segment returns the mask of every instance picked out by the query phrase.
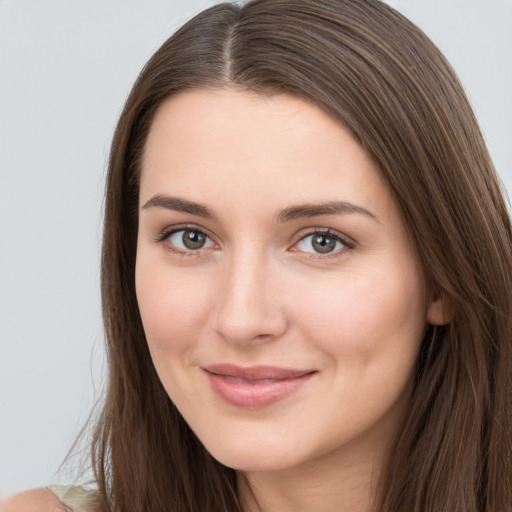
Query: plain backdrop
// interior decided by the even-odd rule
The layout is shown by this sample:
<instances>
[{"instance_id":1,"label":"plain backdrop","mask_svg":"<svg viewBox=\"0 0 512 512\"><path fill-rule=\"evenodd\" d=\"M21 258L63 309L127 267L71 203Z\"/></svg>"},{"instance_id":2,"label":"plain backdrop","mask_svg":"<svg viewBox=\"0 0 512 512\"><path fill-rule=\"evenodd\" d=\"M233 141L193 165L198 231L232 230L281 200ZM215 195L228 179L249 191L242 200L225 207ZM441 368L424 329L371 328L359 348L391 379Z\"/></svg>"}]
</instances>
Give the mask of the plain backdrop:
<instances>
[{"instance_id":1,"label":"plain backdrop","mask_svg":"<svg viewBox=\"0 0 512 512\"><path fill-rule=\"evenodd\" d=\"M139 70L153 51L186 20L215 1L197 0L0 0L0 497L28 487L68 481L69 475L56 472L95 401L101 394L104 371L99 291L99 253L103 183L110 139L122 105ZM512 0L389 0L391 4L419 25L445 53L461 78L474 107L497 168L508 190L512 189Z\"/></svg>"}]
</instances>

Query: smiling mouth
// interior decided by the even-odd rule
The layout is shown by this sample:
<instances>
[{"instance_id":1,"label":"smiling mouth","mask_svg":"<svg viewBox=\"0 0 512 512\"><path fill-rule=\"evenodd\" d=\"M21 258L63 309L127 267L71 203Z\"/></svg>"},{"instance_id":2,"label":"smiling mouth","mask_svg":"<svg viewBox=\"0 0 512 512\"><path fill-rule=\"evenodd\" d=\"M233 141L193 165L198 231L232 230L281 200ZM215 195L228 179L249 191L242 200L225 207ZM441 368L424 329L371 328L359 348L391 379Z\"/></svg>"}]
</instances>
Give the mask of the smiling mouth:
<instances>
[{"instance_id":1,"label":"smiling mouth","mask_svg":"<svg viewBox=\"0 0 512 512\"><path fill-rule=\"evenodd\" d=\"M289 369L267 366L241 367L229 364L207 366L202 368L208 378L213 391L224 401L233 406L243 408L258 408L268 406L284 399L296 392L317 372L313 370L303 370Z\"/></svg>"}]
</instances>

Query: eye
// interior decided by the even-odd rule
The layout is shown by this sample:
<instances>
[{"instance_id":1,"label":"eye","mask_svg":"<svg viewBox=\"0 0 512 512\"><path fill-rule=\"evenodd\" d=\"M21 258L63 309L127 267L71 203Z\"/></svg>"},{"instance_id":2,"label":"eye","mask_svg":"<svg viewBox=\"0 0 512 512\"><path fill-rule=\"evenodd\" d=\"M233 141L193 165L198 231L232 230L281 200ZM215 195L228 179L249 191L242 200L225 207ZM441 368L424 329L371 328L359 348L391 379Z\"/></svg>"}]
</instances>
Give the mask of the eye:
<instances>
[{"instance_id":1,"label":"eye","mask_svg":"<svg viewBox=\"0 0 512 512\"><path fill-rule=\"evenodd\" d=\"M203 232L197 229L182 229L174 231L167 235L167 240L177 249L183 251L196 251L213 246L214 244L212 240Z\"/></svg>"},{"instance_id":2,"label":"eye","mask_svg":"<svg viewBox=\"0 0 512 512\"><path fill-rule=\"evenodd\" d=\"M347 240L343 239L340 235L330 231L317 231L307 235L300 239L296 246L296 250L308 253L314 253L323 255L337 252L345 248L351 248L353 244L352 244Z\"/></svg>"}]
</instances>

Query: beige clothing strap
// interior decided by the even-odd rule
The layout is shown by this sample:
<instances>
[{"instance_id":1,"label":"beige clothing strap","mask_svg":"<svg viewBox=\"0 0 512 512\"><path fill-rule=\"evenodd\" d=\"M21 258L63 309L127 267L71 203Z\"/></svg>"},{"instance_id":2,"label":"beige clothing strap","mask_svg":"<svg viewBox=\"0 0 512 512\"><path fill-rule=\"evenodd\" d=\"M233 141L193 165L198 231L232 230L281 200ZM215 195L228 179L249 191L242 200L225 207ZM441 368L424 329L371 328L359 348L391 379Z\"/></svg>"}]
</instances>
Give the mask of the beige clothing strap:
<instances>
[{"instance_id":1,"label":"beige clothing strap","mask_svg":"<svg viewBox=\"0 0 512 512\"><path fill-rule=\"evenodd\" d=\"M56 495L63 504L71 509L72 512L93 512L93 507L95 499L94 491L86 490L84 487L76 486L49 485L48 489Z\"/></svg>"}]
</instances>

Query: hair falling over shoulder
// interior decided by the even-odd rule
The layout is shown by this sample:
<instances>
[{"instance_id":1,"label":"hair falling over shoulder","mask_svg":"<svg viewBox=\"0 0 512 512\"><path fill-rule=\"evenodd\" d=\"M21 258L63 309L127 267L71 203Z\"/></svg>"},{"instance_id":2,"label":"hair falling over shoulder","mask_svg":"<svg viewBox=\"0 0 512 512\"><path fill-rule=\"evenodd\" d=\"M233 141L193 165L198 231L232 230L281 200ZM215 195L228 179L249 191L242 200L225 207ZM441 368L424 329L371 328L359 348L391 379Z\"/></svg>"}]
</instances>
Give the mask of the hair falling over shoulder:
<instances>
[{"instance_id":1,"label":"hair falling over shoulder","mask_svg":"<svg viewBox=\"0 0 512 512\"><path fill-rule=\"evenodd\" d=\"M151 122L161 103L178 92L193 88L235 87L264 94L290 93L312 101L340 121L375 161L396 198L429 286L449 300L454 314L449 324L426 330L410 411L387 461L375 499L374 512L505 512L512 509L512 236L508 211L491 160L468 101L450 65L425 35L402 16L379 0L253 0L241 6L230 3L219 4L197 15L167 40L144 67L128 98L113 139L107 179L102 264L102 295L109 370L108 390L93 438L92 461L99 487L102 511L242 512L235 472L213 459L186 424L161 385L150 358L137 305L134 279L137 233L138 188L141 156Z\"/></svg>"}]
</instances>

